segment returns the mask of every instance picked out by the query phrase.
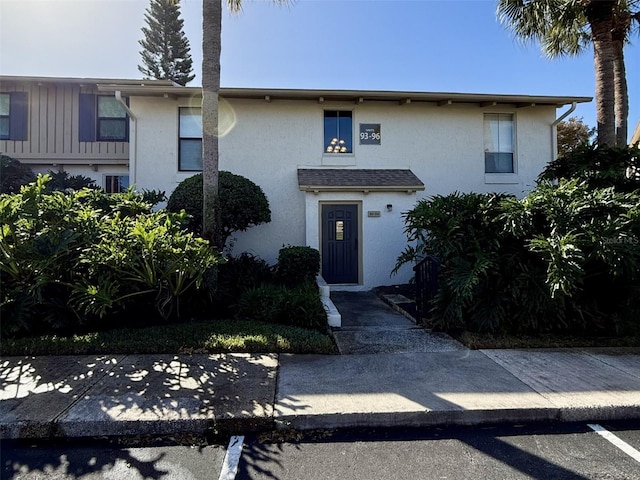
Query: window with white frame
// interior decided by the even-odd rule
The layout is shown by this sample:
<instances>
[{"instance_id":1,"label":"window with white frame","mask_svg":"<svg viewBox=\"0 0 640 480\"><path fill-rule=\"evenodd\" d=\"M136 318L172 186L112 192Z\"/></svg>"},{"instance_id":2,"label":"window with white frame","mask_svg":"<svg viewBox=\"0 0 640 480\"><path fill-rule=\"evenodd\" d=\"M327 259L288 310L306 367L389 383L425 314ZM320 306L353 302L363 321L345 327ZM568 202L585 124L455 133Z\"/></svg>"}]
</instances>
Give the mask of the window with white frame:
<instances>
[{"instance_id":1,"label":"window with white frame","mask_svg":"<svg viewBox=\"0 0 640 480\"><path fill-rule=\"evenodd\" d=\"M179 110L179 148L178 163L180 171L202 171L203 162L202 157L202 121L201 108L193 107L181 107Z\"/></svg>"},{"instance_id":2,"label":"window with white frame","mask_svg":"<svg viewBox=\"0 0 640 480\"><path fill-rule=\"evenodd\" d=\"M339 154L352 153L353 122L352 115L353 111L331 110L326 110L324 113L324 152L330 154Z\"/></svg>"},{"instance_id":3,"label":"window with white frame","mask_svg":"<svg viewBox=\"0 0 640 480\"><path fill-rule=\"evenodd\" d=\"M106 193L121 193L126 191L129 187L129 175L105 175L105 183L104 187Z\"/></svg>"},{"instance_id":4,"label":"window with white frame","mask_svg":"<svg viewBox=\"0 0 640 480\"><path fill-rule=\"evenodd\" d=\"M515 128L513 114L484 114L484 141L485 163L485 173L515 173L514 150Z\"/></svg>"}]
</instances>

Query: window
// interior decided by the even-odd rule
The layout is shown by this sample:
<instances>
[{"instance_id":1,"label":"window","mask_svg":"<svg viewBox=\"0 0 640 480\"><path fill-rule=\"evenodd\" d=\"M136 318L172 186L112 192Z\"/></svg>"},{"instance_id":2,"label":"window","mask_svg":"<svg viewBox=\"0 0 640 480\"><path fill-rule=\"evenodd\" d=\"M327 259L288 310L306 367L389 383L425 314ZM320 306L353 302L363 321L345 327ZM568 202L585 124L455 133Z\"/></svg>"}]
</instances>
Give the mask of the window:
<instances>
[{"instance_id":1,"label":"window","mask_svg":"<svg viewBox=\"0 0 640 480\"><path fill-rule=\"evenodd\" d=\"M10 94L0 94L0 139L10 139Z\"/></svg>"},{"instance_id":2,"label":"window","mask_svg":"<svg viewBox=\"0 0 640 480\"><path fill-rule=\"evenodd\" d=\"M128 138L127 132L128 122L126 111L115 97L107 96L97 96L97 141L126 141Z\"/></svg>"},{"instance_id":3,"label":"window","mask_svg":"<svg viewBox=\"0 0 640 480\"><path fill-rule=\"evenodd\" d=\"M28 104L26 92L12 92L10 93L0 93L0 140L14 140L18 141L27 140L28 124Z\"/></svg>"},{"instance_id":4,"label":"window","mask_svg":"<svg viewBox=\"0 0 640 480\"><path fill-rule=\"evenodd\" d=\"M202 171L202 123L201 108L184 107L179 109L179 157L178 162L180 171Z\"/></svg>"},{"instance_id":5,"label":"window","mask_svg":"<svg viewBox=\"0 0 640 480\"><path fill-rule=\"evenodd\" d=\"M129 139L129 123L126 111L116 98L111 96L90 94L80 94L79 107L79 140L84 142L109 141L127 142Z\"/></svg>"},{"instance_id":6,"label":"window","mask_svg":"<svg viewBox=\"0 0 640 480\"><path fill-rule=\"evenodd\" d=\"M485 162L485 173L514 173L514 120L512 114L484 114L484 140Z\"/></svg>"},{"instance_id":7,"label":"window","mask_svg":"<svg viewBox=\"0 0 640 480\"><path fill-rule=\"evenodd\" d=\"M324 111L324 152L331 154L339 154L352 153L352 138L353 134L352 119L352 111Z\"/></svg>"},{"instance_id":8,"label":"window","mask_svg":"<svg viewBox=\"0 0 640 480\"><path fill-rule=\"evenodd\" d=\"M128 189L129 185L129 175L105 175L105 193L119 193L124 192Z\"/></svg>"}]
</instances>

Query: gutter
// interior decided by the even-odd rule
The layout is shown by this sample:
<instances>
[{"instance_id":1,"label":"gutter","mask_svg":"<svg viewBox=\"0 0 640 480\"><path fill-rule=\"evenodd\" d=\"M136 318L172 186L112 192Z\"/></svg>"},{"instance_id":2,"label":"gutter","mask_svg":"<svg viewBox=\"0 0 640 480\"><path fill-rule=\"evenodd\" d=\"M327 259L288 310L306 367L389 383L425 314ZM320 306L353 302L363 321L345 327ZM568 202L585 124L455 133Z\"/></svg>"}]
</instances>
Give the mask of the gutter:
<instances>
[{"instance_id":1,"label":"gutter","mask_svg":"<svg viewBox=\"0 0 640 480\"><path fill-rule=\"evenodd\" d=\"M136 181L136 172L137 150L137 118L122 97L121 90L117 90L113 93L116 99L125 110L133 122L131 126L134 132L130 132L130 147L132 143L134 148L130 148L129 163L129 169L130 185L135 185Z\"/></svg>"},{"instance_id":2,"label":"gutter","mask_svg":"<svg viewBox=\"0 0 640 480\"><path fill-rule=\"evenodd\" d=\"M575 110L577 106L577 102L573 101L569 109L563 114L554 121L551 125L551 136L552 156L551 161L555 160L557 156L557 132L556 128L558 124L562 121Z\"/></svg>"},{"instance_id":3,"label":"gutter","mask_svg":"<svg viewBox=\"0 0 640 480\"><path fill-rule=\"evenodd\" d=\"M125 110L132 120L137 121L137 117L135 115L130 109L122 97L121 92L120 90L116 90L114 93L116 99L121 105Z\"/></svg>"}]
</instances>

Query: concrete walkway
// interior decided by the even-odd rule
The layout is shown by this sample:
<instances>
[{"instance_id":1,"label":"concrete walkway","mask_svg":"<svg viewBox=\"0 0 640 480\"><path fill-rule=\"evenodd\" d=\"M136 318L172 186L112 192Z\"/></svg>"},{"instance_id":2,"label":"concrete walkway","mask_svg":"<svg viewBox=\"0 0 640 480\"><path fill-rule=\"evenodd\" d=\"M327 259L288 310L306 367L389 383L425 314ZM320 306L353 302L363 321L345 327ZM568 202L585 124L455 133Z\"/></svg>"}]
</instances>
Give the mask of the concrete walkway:
<instances>
[{"instance_id":1,"label":"concrete walkway","mask_svg":"<svg viewBox=\"0 0 640 480\"><path fill-rule=\"evenodd\" d=\"M342 315L342 328L333 332L340 353L344 355L361 354L437 352L464 350L465 347L445 334L430 332L416 325L413 321L397 312L371 292L331 292L331 299Z\"/></svg>"},{"instance_id":2,"label":"concrete walkway","mask_svg":"<svg viewBox=\"0 0 640 480\"><path fill-rule=\"evenodd\" d=\"M599 421L640 418L640 349L497 350L471 351L445 341L437 352L426 349L432 340L382 343L381 338L394 338L392 330L410 332L415 328L394 316L395 327L387 323L389 313L370 297L360 296L375 312L363 319L355 302L342 306L345 319L353 327L379 328L382 334L375 342L356 337L357 355L277 355L273 354L179 355L134 355L7 357L0 360L0 438L33 438L175 434L186 433L201 435L214 430L236 434L273 428L320 428L447 425L537 421ZM362 353L367 343L380 344L385 353Z\"/></svg>"}]
</instances>

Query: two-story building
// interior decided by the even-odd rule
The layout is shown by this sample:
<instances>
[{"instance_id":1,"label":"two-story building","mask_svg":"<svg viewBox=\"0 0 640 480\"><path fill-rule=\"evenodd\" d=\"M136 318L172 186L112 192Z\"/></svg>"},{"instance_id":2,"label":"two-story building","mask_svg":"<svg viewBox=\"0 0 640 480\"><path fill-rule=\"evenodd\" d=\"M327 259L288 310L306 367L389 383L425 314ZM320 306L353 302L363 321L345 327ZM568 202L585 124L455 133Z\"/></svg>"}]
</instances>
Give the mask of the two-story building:
<instances>
[{"instance_id":1,"label":"two-story building","mask_svg":"<svg viewBox=\"0 0 640 480\"><path fill-rule=\"evenodd\" d=\"M272 222L238 234L233 251L251 251L273 263L282 245L308 245L321 250L323 278L339 289L368 289L377 285L407 281L412 273L407 267L393 280L389 276L397 257L406 245L402 213L412 208L420 198L457 191L506 192L521 195L532 187L540 171L556 154L557 109L571 104L564 117L580 102L589 102L591 98L577 97L409 92L259 89L220 89L220 168L247 177L263 188L272 209ZM160 189L170 193L179 182L202 169L200 88L179 86L166 81L142 80L107 80L0 77L0 151L33 166L36 171L58 168L93 177L110 192L131 184L141 189Z\"/></svg>"}]
</instances>

